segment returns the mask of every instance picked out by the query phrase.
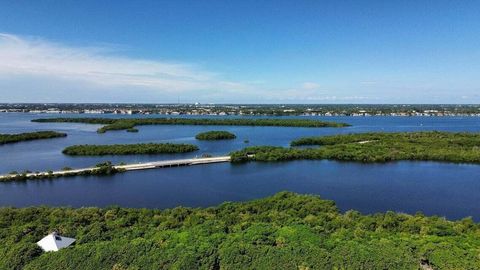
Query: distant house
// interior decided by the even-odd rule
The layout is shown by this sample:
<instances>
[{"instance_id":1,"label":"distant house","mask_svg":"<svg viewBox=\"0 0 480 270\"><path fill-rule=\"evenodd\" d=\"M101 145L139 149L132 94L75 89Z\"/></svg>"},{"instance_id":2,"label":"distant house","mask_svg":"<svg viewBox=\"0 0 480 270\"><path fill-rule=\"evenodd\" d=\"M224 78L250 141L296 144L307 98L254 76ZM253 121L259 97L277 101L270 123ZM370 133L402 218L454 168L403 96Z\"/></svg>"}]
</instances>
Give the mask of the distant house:
<instances>
[{"instance_id":1,"label":"distant house","mask_svg":"<svg viewBox=\"0 0 480 270\"><path fill-rule=\"evenodd\" d=\"M70 238L58 235L56 232L54 232L46 236L39 241L38 240L37 245L41 247L45 252L52 251L57 251L61 249L69 246L77 240L73 238Z\"/></svg>"}]
</instances>

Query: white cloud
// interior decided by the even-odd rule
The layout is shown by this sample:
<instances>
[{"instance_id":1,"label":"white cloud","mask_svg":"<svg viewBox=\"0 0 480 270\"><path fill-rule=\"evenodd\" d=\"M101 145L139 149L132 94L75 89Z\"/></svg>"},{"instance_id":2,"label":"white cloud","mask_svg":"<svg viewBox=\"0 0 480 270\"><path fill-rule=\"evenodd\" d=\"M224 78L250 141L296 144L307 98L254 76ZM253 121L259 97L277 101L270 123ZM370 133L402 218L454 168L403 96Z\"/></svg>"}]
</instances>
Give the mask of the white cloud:
<instances>
[{"instance_id":1,"label":"white cloud","mask_svg":"<svg viewBox=\"0 0 480 270\"><path fill-rule=\"evenodd\" d=\"M265 100L274 102L297 103L354 103L375 102L379 100L379 98L373 95L359 95L352 93L353 91L332 87L325 87L313 82L304 82L295 87L287 88L265 89L264 91L269 94Z\"/></svg>"},{"instance_id":2,"label":"white cloud","mask_svg":"<svg viewBox=\"0 0 480 270\"><path fill-rule=\"evenodd\" d=\"M302 88L306 90L311 90L320 88L320 85L316 83L312 82L305 82L302 84Z\"/></svg>"},{"instance_id":3,"label":"white cloud","mask_svg":"<svg viewBox=\"0 0 480 270\"><path fill-rule=\"evenodd\" d=\"M109 46L95 47L76 47L37 38L0 33L0 102L175 102L179 99L184 102L214 102L235 103L290 102L294 103L311 102L392 102L396 103L413 102L461 102L478 103L479 99L477 81L467 80L463 83L453 77L440 85L434 80L427 79L423 82L402 75L395 80L374 80L354 81L346 77L334 82L323 81L321 85L315 82L308 81L292 86L273 86L265 80L236 82L223 79L221 74L209 71L195 64L160 60L148 60L122 56L120 52ZM263 71L259 70L257 76Z\"/></svg>"},{"instance_id":4,"label":"white cloud","mask_svg":"<svg viewBox=\"0 0 480 270\"><path fill-rule=\"evenodd\" d=\"M173 92L178 93L196 91L212 90L241 91L249 88L245 84L222 80L218 74L204 70L194 65L190 64L145 60L113 55L109 48L73 47L36 38L27 38L9 34L0 33L0 76L5 78L20 77L41 78L60 81L64 84L70 81L72 85L80 82L96 88L106 88L111 89L128 87L152 90L161 93Z\"/></svg>"}]
</instances>

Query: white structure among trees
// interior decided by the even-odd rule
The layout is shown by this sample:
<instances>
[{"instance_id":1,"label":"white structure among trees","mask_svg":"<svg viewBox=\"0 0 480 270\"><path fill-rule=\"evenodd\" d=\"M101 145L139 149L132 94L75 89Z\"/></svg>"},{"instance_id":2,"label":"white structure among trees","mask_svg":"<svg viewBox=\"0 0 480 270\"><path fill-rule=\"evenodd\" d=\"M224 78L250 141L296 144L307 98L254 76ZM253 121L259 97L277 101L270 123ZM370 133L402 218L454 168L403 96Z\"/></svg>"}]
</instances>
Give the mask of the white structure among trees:
<instances>
[{"instance_id":1,"label":"white structure among trees","mask_svg":"<svg viewBox=\"0 0 480 270\"><path fill-rule=\"evenodd\" d=\"M52 251L57 251L61 249L69 246L77 240L73 238L70 238L58 235L56 232L53 232L43 238L39 241L38 240L37 245L41 247L45 252Z\"/></svg>"}]
</instances>

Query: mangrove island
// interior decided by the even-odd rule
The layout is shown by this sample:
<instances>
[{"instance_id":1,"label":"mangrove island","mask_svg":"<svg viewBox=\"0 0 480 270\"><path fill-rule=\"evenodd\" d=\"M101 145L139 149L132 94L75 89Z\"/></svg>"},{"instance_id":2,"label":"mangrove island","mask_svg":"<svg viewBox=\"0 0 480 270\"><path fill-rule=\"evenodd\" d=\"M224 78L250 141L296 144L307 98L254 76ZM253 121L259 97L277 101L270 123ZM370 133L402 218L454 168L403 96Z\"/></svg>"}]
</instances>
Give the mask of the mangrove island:
<instances>
[{"instance_id":1,"label":"mangrove island","mask_svg":"<svg viewBox=\"0 0 480 270\"><path fill-rule=\"evenodd\" d=\"M52 131L39 131L35 132L24 133L12 134L0 134L0 145L4 144L21 142L22 141L26 141L44 139L57 138L62 137L66 137L67 135L68 134Z\"/></svg>"},{"instance_id":2,"label":"mangrove island","mask_svg":"<svg viewBox=\"0 0 480 270\"><path fill-rule=\"evenodd\" d=\"M224 126L268 126L291 127L309 127L313 128L326 127L344 127L349 126L349 124L305 119L268 119L258 118L254 119L250 118L220 119L198 118L199 119L189 118L122 118L118 119L110 118L43 118L39 119L33 119L32 122L51 122L74 123L97 124L105 125L97 130L98 133L104 133L110 130L127 130L139 125L201 125Z\"/></svg>"},{"instance_id":3,"label":"mangrove island","mask_svg":"<svg viewBox=\"0 0 480 270\"><path fill-rule=\"evenodd\" d=\"M138 144L124 144L102 145L76 145L70 146L66 148L61 152L67 155L86 155L90 156L111 155L126 155L149 154L160 154L183 153L191 152L196 151L199 149L196 145L188 144L157 143L140 143Z\"/></svg>"},{"instance_id":4,"label":"mangrove island","mask_svg":"<svg viewBox=\"0 0 480 270\"><path fill-rule=\"evenodd\" d=\"M252 160L259 161L279 161L308 159L312 160L324 159L361 162L384 162L404 160L438 161L443 162L466 163L480 163L480 133L456 133L432 131L428 132L368 133L301 138L292 142L291 146L317 145L321 147L313 148L300 148L294 147L286 148L282 147L266 146L247 147L240 151L231 153L232 162L240 162Z\"/></svg>"},{"instance_id":5,"label":"mangrove island","mask_svg":"<svg viewBox=\"0 0 480 270\"><path fill-rule=\"evenodd\" d=\"M210 131L206 132L203 132L196 135L195 138L198 140L226 140L235 139L236 137L236 135L227 131Z\"/></svg>"}]
</instances>

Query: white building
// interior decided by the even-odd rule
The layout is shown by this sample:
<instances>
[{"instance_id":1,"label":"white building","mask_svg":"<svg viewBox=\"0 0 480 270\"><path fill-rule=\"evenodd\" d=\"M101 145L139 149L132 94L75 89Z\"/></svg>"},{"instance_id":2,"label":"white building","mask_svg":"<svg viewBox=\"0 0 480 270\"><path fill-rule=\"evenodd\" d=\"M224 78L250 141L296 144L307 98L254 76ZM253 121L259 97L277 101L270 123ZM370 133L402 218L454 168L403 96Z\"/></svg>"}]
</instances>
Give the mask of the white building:
<instances>
[{"instance_id":1,"label":"white building","mask_svg":"<svg viewBox=\"0 0 480 270\"><path fill-rule=\"evenodd\" d=\"M57 251L61 249L69 246L77 240L73 238L70 238L58 235L56 232L54 232L46 236L39 241L38 240L37 245L41 247L45 252L52 251Z\"/></svg>"}]
</instances>

